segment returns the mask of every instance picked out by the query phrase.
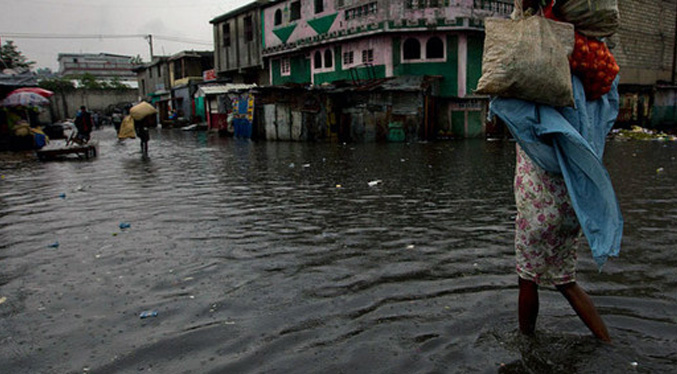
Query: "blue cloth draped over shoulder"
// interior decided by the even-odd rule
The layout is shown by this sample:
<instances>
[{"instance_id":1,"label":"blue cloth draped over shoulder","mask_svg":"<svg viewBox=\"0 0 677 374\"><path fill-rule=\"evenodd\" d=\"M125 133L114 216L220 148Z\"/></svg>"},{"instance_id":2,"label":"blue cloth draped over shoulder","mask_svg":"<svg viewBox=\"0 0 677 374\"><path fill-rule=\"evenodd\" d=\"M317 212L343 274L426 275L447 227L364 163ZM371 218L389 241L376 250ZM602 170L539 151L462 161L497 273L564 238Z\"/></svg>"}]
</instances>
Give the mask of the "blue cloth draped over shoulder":
<instances>
[{"instance_id":1,"label":"blue cloth draped over shoulder","mask_svg":"<svg viewBox=\"0 0 677 374\"><path fill-rule=\"evenodd\" d=\"M613 82L612 90L601 98L593 101L587 101L581 81L574 75L573 80L575 107L558 108L517 99L501 98L492 98L489 111L503 120L521 147L534 162L546 171L563 175L575 212L592 251L592 255L600 270L609 256L618 256L622 237L623 220L618 202L608 173L602 162L606 136L614 124L619 110L618 78Z\"/></svg>"}]
</instances>

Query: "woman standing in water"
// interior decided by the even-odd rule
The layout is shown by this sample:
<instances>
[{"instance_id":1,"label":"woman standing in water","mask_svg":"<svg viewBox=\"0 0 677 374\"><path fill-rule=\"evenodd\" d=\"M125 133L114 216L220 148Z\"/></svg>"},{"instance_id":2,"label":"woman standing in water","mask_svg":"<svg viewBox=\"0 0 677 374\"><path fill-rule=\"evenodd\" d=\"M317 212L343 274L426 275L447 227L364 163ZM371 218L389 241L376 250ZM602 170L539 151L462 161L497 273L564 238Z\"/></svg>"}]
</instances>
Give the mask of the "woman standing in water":
<instances>
[{"instance_id":1,"label":"woman standing in water","mask_svg":"<svg viewBox=\"0 0 677 374\"><path fill-rule=\"evenodd\" d=\"M572 79L576 104L574 108L556 108L515 99L493 98L490 110L505 122L518 142L514 189L517 209L515 242L516 268L519 279L518 315L520 331L528 336L534 333L539 310L539 285L552 285L562 294L595 337L606 342L612 341L607 328L588 294L576 282L577 251L582 230L585 233L598 266L602 267L608 256L618 255L622 230L622 216L608 174L601 161L606 134L611 130L618 112L617 79L614 75L610 91L599 98L585 97L588 90L587 82L577 77ZM535 10L542 6L552 5L550 1L524 0L523 7Z\"/></svg>"}]
</instances>

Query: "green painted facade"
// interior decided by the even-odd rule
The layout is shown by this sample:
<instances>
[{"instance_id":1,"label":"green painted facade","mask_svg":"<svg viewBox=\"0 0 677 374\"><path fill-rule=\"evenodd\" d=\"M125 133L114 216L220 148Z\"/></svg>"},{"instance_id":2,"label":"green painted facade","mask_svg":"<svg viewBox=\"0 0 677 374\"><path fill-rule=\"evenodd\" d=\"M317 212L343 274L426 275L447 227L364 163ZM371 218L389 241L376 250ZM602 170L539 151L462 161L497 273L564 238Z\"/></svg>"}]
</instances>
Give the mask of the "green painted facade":
<instances>
[{"instance_id":1,"label":"green painted facade","mask_svg":"<svg viewBox=\"0 0 677 374\"><path fill-rule=\"evenodd\" d=\"M276 59L272 60L271 68L272 70L272 85L282 85L286 83L293 83L306 84L311 82L310 69L310 60L306 59L303 55L294 56L288 58L290 59L291 74L287 76L282 76L281 73L280 59Z\"/></svg>"},{"instance_id":2,"label":"green painted facade","mask_svg":"<svg viewBox=\"0 0 677 374\"><path fill-rule=\"evenodd\" d=\"M333 24L338 14L337 12L333 14L329 15L310 20L307 21L308 25L312 27L318 34L326 34Z\"/></svg>"},{"instance_id":3,"label":"green painted facade","mask_svg":"<svg viewBox=\"0 0 677 374\"><path fill-rule=\"evenodd\" d=\"M466 87L466 94L471 95L477 87L477 85L482 73L482 59L484 43L483 37L479 35L467 35L467 54Z\"/></svg>"},{"instance_id":4,"label":"green painted facade","mask_svg":"<svg viewBox=\"0 0 677 374\"><path fill-rule=\"evenodd\" d=\"M288 26L278 28L273 30L273 33L285 44L295 29L297 25L293 24Z\"/></svg>"},{"instance_id":5,"label":"green painted facade","mask_svg":"<svg viewBox=\"0 0 677 374\"><path fill-rule=\"evenodd\" d=\"M677 123L677 106L655 106L652 108L651 119L651 124L653 128L659 127L664 123Z\"/></svg>"},{"instance_id":6,"label":"green painted facade","mask_svg":"<svg viewBox=\"0 0 677 374\"><path fill-rule=\"evenodd\" d=\"M428 62L402 63L400 57L402 40L398 37L393 38L393 75L398 76L409 75L416 76L431 75L444 77L440 83L440 97L453 97L458 95L458 36L451 35L447 37L447 59L443 62Z\"/></svg>"},{"instance_id":7,"label":"green painted facade","mask_svg":"<svg viewBox=\"0 0 677 374\"><path fill-rule=\"evenodd\" d=\"M359 80L364 80L372 78L378 79L386 77L386 71L385 66L381 65L370 67L372 68L362 67L344 69L342 63L342 49L338 47L333 50L335 71L329 72L314 74L314 84L319 85L325 83L329 83L341 80L350 81L354 79Z\"/></svg>"},{"instance_id":8,"label":"green painted facade","mask_svg":"<svg viewBox=\"0 0 677 374\"><path fill-rule=\"evenodd\" d=\"M483 132L483 127L484 119L482 115L484 113L480 111L468 111L468 123L467 132L465 133L465 137L472 138L478 137L482 136Z\"/></svg>"}]
</instances>

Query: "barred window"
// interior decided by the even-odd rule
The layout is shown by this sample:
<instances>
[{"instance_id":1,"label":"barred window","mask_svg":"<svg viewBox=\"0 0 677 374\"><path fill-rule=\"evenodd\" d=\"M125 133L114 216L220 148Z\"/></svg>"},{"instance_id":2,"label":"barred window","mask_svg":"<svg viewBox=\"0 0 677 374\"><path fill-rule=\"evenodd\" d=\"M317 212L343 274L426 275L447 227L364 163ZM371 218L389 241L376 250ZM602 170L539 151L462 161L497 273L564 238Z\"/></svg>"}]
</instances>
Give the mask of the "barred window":
<instances>
[{"instance_id":1,"label":"barred window","mask_svg":"<svg viewBox=\"0 0 677 374\"><path fill-rule=\"evenodd\" d=\"M324 59L325 59L324 64L325 68L329 68L333 67L333 54L331 50L330 49L326 49L328 50L325 50Z\"/></svg>"},{"instance_id":2,"label":"barred window","mask_svg":"<svg viewBox=\"0 0 677 374\"><path fill-rule=\"evenodd\" d=\"M403 48L403 60L416 60L421 58L421 48L419 40L414 38L410 38L404 41Z\"/></svg>"},{"instance_id":3,"label":"barred window","mask_svg":"<svg viewBox=\"0 0 677 374\"><path fill-rule=\"evenodd\" d=\"M277 9L274 16L274 25L277 26L282 24L282 13L281 9Z\"/></svg>"}]
</instances>

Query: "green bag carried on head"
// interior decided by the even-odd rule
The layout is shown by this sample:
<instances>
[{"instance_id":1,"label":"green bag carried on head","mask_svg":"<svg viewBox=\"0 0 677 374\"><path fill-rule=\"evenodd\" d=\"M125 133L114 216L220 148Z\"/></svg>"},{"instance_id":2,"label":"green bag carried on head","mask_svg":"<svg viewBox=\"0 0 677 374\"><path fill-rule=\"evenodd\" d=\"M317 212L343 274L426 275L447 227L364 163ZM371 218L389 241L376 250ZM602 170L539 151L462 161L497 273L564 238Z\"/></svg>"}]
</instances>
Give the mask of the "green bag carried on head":
<instances>
[{"instance_id":1,"label":"green bag carried on head","mask_svg":"<svg viewBox=\"0 0 677 374\"><path fill-rule=\"evenodd\" d=\"M516 3L515 19L487 18L485 22L485 39L482 63L482 74L475 93L510 98L515 98L559 107L574 106L573 90L568 57L573 51L575 41L573 25L548 19L541 16L533 16L525 17L520 1Z\"/></svg>"},{"instance_id":2,"label":"green bag carried on head","mask_svg":"<svg viewBox=\"0 0 677 374\"><path fill-rule=\"evenodd\" d=\"M617 0L558 0L553 9L557 17L561 18L562 20L573 24L578 32L589 37L605 37L613 35L619 27L620 23L620 14Z\"/></svg>"}]
</instances>

